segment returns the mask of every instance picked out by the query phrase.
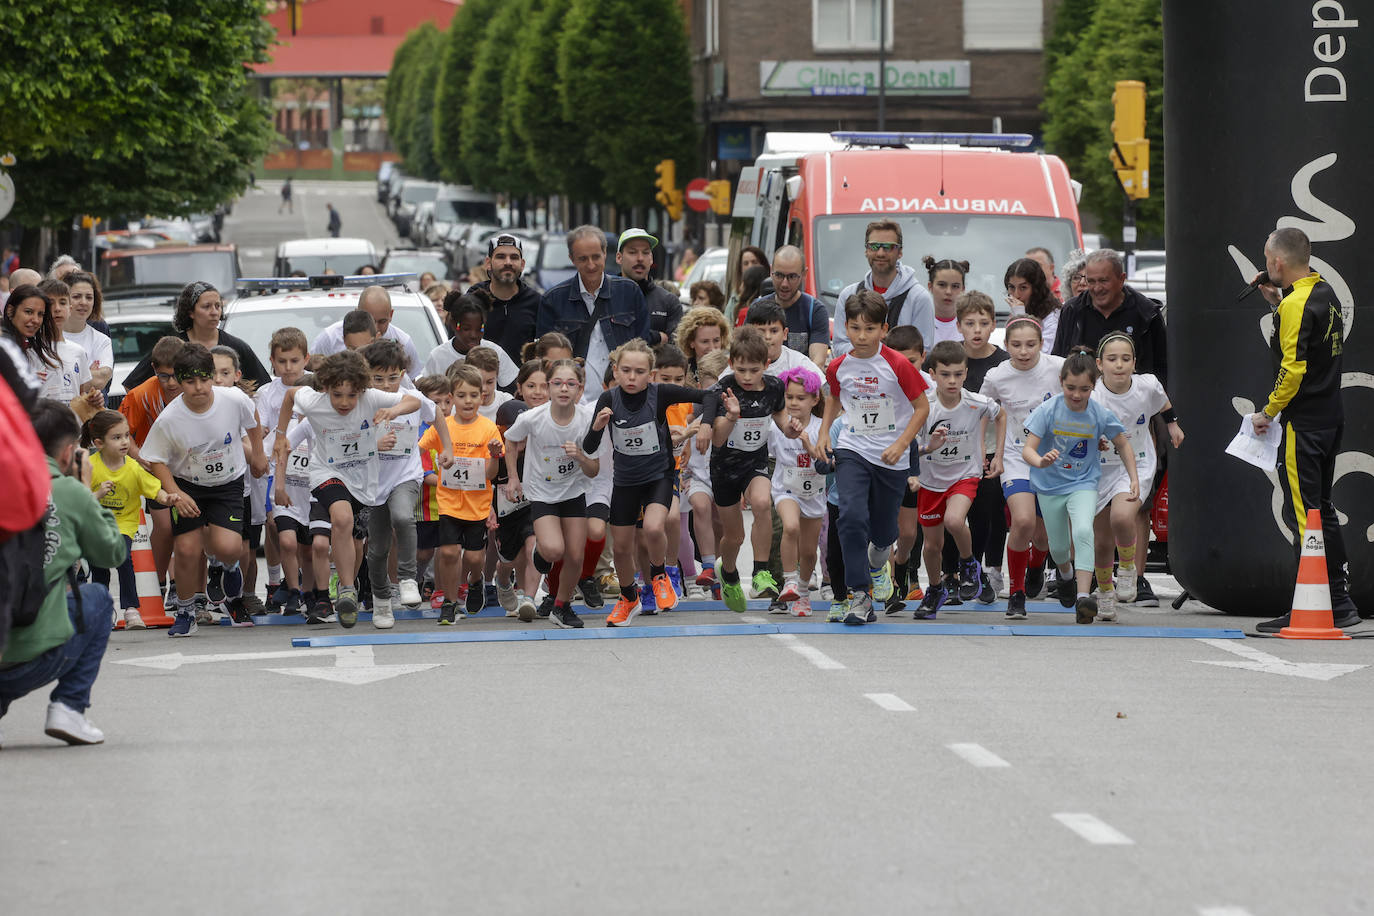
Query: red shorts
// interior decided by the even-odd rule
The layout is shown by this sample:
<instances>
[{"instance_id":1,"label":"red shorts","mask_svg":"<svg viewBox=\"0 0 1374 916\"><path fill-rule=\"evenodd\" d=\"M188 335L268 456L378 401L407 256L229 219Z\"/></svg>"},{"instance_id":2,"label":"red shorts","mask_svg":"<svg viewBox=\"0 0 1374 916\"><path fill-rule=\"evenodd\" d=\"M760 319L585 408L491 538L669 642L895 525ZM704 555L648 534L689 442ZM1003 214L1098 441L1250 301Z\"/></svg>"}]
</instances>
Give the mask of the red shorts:
<instances>
[{"instance_id":1,"label":"red shorts","mask_svg":"<svg viewBox=\"0 0 1374 916\"><path fill-rule=\"evenodd\" d=\"M922 488L918 492L918 512L920 524L925 527L935 527L943 522L949 497L955 495L962 495L972 501L976 496L980 481L978 478L966 478L958 482L946 491L938 492Z\"/></svg>"}]
</instances>

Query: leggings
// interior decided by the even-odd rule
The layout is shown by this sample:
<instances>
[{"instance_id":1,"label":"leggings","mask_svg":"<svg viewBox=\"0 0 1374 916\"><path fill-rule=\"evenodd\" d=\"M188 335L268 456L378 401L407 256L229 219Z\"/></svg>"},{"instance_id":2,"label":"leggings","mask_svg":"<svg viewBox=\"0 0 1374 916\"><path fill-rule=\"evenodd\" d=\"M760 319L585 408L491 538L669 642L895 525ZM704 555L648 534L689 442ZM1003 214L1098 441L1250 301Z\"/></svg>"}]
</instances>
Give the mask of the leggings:
<instances>
[{"instance_id":1,"label":"leggings","mask_svg":"<svg viewBox=\"0 0 1374 916\"><path fill-rule=\"evenodd\" d=\"M1097 492L1095 488L1090 490L1079 490L1066 494L1036 494L1047 532L1051 558L1058 567L1069 560L1071 538L1075 570L1092 572L1094 567L1094 546L1093 525L1096 508Z\"/></svg>"},{"instance_id":2,"label":"leggings","mask_svg":"<svg viewBox=\"0 0 1374 916\"><path fill-rule=\"evenodd\" d=\"M137 609L140 605L131 553L132 538L123 535L126 546L125 557L122 563L116 568L119 582L119 598L123 609ZM111 578L110 569L96 567L91 570L91 578L94 583L108 588Z\"/></svg>"},{"instance_id":3,"label":"leggings","mask_svg":"<svg viewBox=\"0 0 1374 916\"><path fill-rule=\"evenodd\" d=\"M420 484L412 480L400 483L381 504L371 508L367 523L366 569L373 596L383 598L390 597L389 557L394 533L397 553L398 579L416 579L417 532L414 516L415 506L419 496Z\"/></svg>"}]
</instances>

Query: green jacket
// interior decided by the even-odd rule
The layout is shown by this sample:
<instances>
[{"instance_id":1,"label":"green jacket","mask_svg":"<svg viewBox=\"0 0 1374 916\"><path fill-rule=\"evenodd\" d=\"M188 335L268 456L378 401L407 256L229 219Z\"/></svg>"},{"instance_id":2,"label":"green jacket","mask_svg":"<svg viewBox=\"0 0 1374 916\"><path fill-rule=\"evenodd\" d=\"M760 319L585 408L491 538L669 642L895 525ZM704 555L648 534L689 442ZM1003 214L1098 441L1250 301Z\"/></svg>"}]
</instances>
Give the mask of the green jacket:
<instances>
[{"instance_id":1,"label":"green jacket","mask_svg":"<svg viewBox=\"0 0 1374 916\"><path fill-rule=\"evenodd\" d=\"M97 502L90 490L76 478L62 474L54 460L49 456L48 462L52 484L51 497L55 515L47 530L45 554L45 576L49 590L36 619L30 626L13 628L0 664L7 666L29 661L69 640L75 633L67 608L67 571L83 557L94 567L115 568L124 560L126 547L113 514Z\"/></svg>"}]
</instances>

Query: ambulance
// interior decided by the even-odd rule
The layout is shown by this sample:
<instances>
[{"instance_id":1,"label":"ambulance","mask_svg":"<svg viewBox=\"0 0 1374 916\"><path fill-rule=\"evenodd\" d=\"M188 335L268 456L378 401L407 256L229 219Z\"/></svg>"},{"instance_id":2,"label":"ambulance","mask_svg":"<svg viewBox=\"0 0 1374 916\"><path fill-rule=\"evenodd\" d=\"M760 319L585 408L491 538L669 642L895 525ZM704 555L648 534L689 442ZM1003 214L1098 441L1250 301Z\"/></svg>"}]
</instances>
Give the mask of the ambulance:
<instances>
[{"instance_id":1,"label":"ambulance","mask_svg":"<svg viewBox=\"0 0 1374 916\"><path fill-rule=\"evenodd\" d=\"M1002 316L1009 312L1003 280L1007 267L1032 247L1045 247L1061 265L1073 249L1083 246L1077 203L1080 189L1059 157L1028 151L1032 138L1023 134L966 134L835 132L823 141L815 135L769 135L761 158L740 174L732 214L729 283L735 283L740 248L754 244L771 257L777 248L789 244L802 248L807 266L805 290L823 301L833 316L839 311L838 293L867 274L863 243L867 223L886 217L896 221L903 231L903 262L923 273L922 258L966 260L972 265L965 286L991 295Z\"/></svg>"}]
</instances>

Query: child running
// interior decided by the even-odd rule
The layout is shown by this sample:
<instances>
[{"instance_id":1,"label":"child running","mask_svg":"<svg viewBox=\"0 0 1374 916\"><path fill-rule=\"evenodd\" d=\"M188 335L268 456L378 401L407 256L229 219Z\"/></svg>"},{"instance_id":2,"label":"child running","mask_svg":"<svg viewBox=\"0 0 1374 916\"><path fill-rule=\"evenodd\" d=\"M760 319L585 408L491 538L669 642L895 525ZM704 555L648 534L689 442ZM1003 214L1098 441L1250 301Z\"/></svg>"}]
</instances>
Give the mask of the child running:
<instances>
[{"instance_id":1,"label":"child running","mask_svg":"<svg viewBox=\"0 0 1374 916\"><path fill-rule=\"evenodd\" d=\"M965 279L970 267L969 262L946 259L937 261L933 256L928 255L922 260L928 272L928 289L934 301L934 328L933 339L927 343L933 346L944 341L961 341L962 337L957 312L957 302L965 287Z\"/></svg>"},{"instance_id":2,"label":"child running","mask_svg":"<svg viewBox=\"0 0 1374 916\"><path fill-rule=\"evenodd\" d=\"M983 604L993 604L1004 586L1002 570L1007 535L1006 502L1002 490L1000 476L985 472L970 510L969 521L974 554L982 563L984 585L976 599ZM996 312L992 299L982 291L973 290L963 294L957 299L956 312L967 360L967 371L964 388L978 393L988 372L1010 358L1005 350L991 343L990 336L996 326ZM985 470L990 471L997 457L1002 436L989 427L984 438Z\"/></svg>"},{"instance_id":3,"label":"child running","mask_svg":"<svg viewBox=\"0 0 1374 916\"><path fill-rule=\"evenodd\" d=\"M1022 458L1026 421L1032 410L1061 392L1060 374L1063 358L1042 353L1041 326L1036 319L1023 315L1008 320L1004 339L1011 358L988 372L978 393L996 400L1006 415L1005 433L996 453L1003 463L1002 487L1010 515L1007 551L1010 593L1006 613L1007 619L1025 619L1027 598L1037 596L1044 584L1044 566L1048 543L1043 522L1038 519L1036 496L1031 484L1030 467Z\"/></svg>"},{"instance_id":4,"label":"child running","mask_svg":"<svg viewBox=\"0 0 1374 916\"><path fill-rule=\"evenodd\" d=\"M296 615L304 606L308 611L315 603L315 586L321 577L315 573L313 561L313 538L311 531L311 441L305 434L311 429L301 414L293 412L287 428L288 451L284 452L276 448L275 441L279 436L273 423L275 467L273 482L272 523L276 528L283 571L282 583L288 592L282 600L280 610L283 615ZM327 584L328 576L326 555L322 579ZM298 374L294 381L300 384L304 379ZM287 377L279 373L277 381Z\"/></svg>"},{"instance_id":5,"label":"child running","mask_svg":"<svg viewBox=\"0 0 1374 916\"><path fill-rule=\"evenodd\" d=\"M569 570L581 568L587 533L586 491L589 480L599 472L599 462L585 453L578 444L591 424L592 409L579 403L584 382L583 368L569 358L546 364L549 376L550 400L521 414L506 433L508 447L505 460L509 480L507 487L511 500L529 499L538 556L537 565L547 570L551 564L562 561ZM550 619L559 628L582 628L584 624L570 606L575 577L566 574L558 579ZM523 470L513 457L518 447L523 445Z\"/></svg>"},{"instance_id":6,"label":"child running","mask_svg":"<svg viewBox=\"0 0 1374 916\"><path fill-rule=\"evenodd\" d=\"M140 605L131 550L139 525L140 509L144 498L153 499L165 506L179 502L164 490L156 478L135 461L127 459L132 439L127 420L115 410L101 409L87 422L82 445L89 449L92 469L90 485L98 501L113 514L126 544L125 558L117 568L122 617L126 629L145 629L139 609ZM91 572L93 582L108 587L111 578L109 569L94 567Z\"/></svg>"},{"instance_id":7,"label":"child running","mask_svg":"<svg viewBox=\"0 0 1374 916\"><path fill-rule=\"evenodd\" d=\"M1138 501L1140 490L1134 454L1122 423L1111 410L1091 397L1099 375L1096 363L1087 353L1078 352L1065 359L1060 374L1062 393L1036 407L1026 421L1022 458L1030 468L1030 479L1047 528L1051 557L1059 573L1057 588L1060 605L1075 608L1077 624L1092 624L1099 608L1091 593L1094 560L1093 521L1096 510L1101 466L1097 452L1099 438L1110 439L1120 456L1128 479L1127 502Z\"/></svg>"},{"instance_id":8,"label":"child running","mask_svg":"<svg viewBox=\"0 0 1374 916\"><path fill-rule=\"evenodd\" d=\"M503 465L494 481L497 549L496 581L498 601L508 617L515 616L525 622L532 621L537 613L532 596L537 589L540 571L534 562L536 547L531 504L525 495L511 495L506 469ZM496 423L504 439L509 429L524 412L549 402L549 386L543 360L531 360L522 365L516 377L516 397L502 404L497 413ZM516 466L523 474L525 459L523 451L516 450Z\"/></svg>"},{"instance_id":9,"label":"child running","mask_svg":"<svg viewBox=\"0 0 1374 916\"><path fill-rule=\"evenodd\" d=\"M779 599L792 616L809 617L812 611L808 587L817 559L821 526L826 517L825 464L812 458L812 448L819 435L822 420L814 414L821 395L822 380L817 373L802 366L783 371L779 379L784 388L785 409L791 418L804 425L797 437L790 437L775 426L768 429L768 450L776 460L771 482L772 502L783 524L780 551L784 580Z\"/></svg>"},{"instance_id":10,"label":"child running","mask_svg":"<svg viewBox=\"0 0 1374 916\"><path fill-rule=\"evenodd\" d=\"M1171 444L1178 449L1185 437L1162 384L1153 374L1134 374L1136 363L1135 342L1129 334L1111 331L1098 344L1097 364L1101 374L1093 393L1093 400L1109 408L1123 425L1135 460L1140 495L1150 493L1157 466L1157 457L1149 419L1159 412L1167 423ZM1136 598L1137 515L1141 501L1129 499L1129 480L1121 457L1114 450L1100 452L1101 474L1098 487L1097 515L1094 526L1095 557L1094 561L1099 597L1098 620L1115 621L1118 603L1128 603ZM1119 561L1115 582L1112 575L1113 544Z\"/></svg>"},{"instance_id":11,"label":"child running","mask_svg":"<svg viewBox=\"0 0 1374 916\"><path fill-rule=\"evenodd\" d=\"M853 627L877 620L873 601L885 602L894 593L888 552L897 538L897 514L909 475L911 446L929 411L925 382L907 359L884 345L888 307L883 295L866 289L849 297L844 304L844 324L852 349L828 365L825 414L812 457L836 461L836 483L839 495L839 538L844 553L845 583L833 583L837 595L843 586L848 606L843 622ZM838 420L843 424L833 453L830 446L831 427Z\"/></svg>"},{"instance_id":12,"label":"child running","mask_svg":"<svg viewBox=\"0 0 1374 916\"><path fill-rule=\"evenodd\" d=\"M703 565L696 578L696 585L709 590L713 598L720 599L720 586L715 570L717 559L715 553L720 531L719 515L715 510L710 474L710 462L712 451L709 447L704 452L694 446L689 446L686 455L685 485L683 489L692 515L692 530ZM716 350L702 355L697 362L698 382L703 389L713 388L728 365L728 351Z\"/></svg>"},{"instance_id":13,"label":"child running","mask_svg":"<svg viewBox=\"0 0 1374 916\"><path fill-rule=\"evenodd\" d=\"M286 389L300 384L309 357L306 337L299 328L285 327L275 331L269 341L269 361L274 377L270 382L258 389L254 397L259 417L266 419L264 449L269 455L275 452L275 424ZM268 561L267 612L282 612L297 584L298 561L292 557L293 569L290 578L285 575L275 509L270 503L268 490L274 482L270 477L254 481L251 496L255 505L270 511L264 525L265 551ZM300 512L306 508L302 502Z\"/></svg>"},{"instance_id":14,"label":"child running","mask_svg":"<svg viewBox=\"0 0 1374 916\"><path fill-rule=\"evenodd\" d=\"M981 584L981 565L973 553L971 533L966 519L985 472L983 446L988 420L995 420L997 436L1004 436L1005 415L991 399L963 388L968 359L961 343L946 339L931 348L929 361L936 388L929 393L930 411L923 430L920 465L919 516L924 535L923 555L930 583L914 619L934 619L946 601L947 591L941 575L945 535L947 530L958 550L958 588L960 600L970 601L978 594ZM993 477L1001 473L1000 461L995 458L986 473Z\"/></svg>"},{"instance_id":15,"label":"child running","mask_svg":"<svg viewBox=\"0 0 1374 916\"><path fill-rule=\"evenodd\" d=\"M614 455L614 490L610 499L609 518L620 597L606 621L607 626L627 626L641 610L640 597L635 581L635 529L642 516L642 535L651 566L645 572L659 610L669 610L677 605L677 596L666 573L666 543L665 522L673 496L672 453L666 415L669 405L685 402L705 403L705 413L714 414L716 396L701 390L650 382L655 358L645 342L635 338L616 349L609 364L614 367L617 386L600 394L595 405L593 422L583 441L583 451L590 455L597 452L608 424ZM709 430L703 425L696 447L704 448Z\"/></svg>"}]
</instances>

